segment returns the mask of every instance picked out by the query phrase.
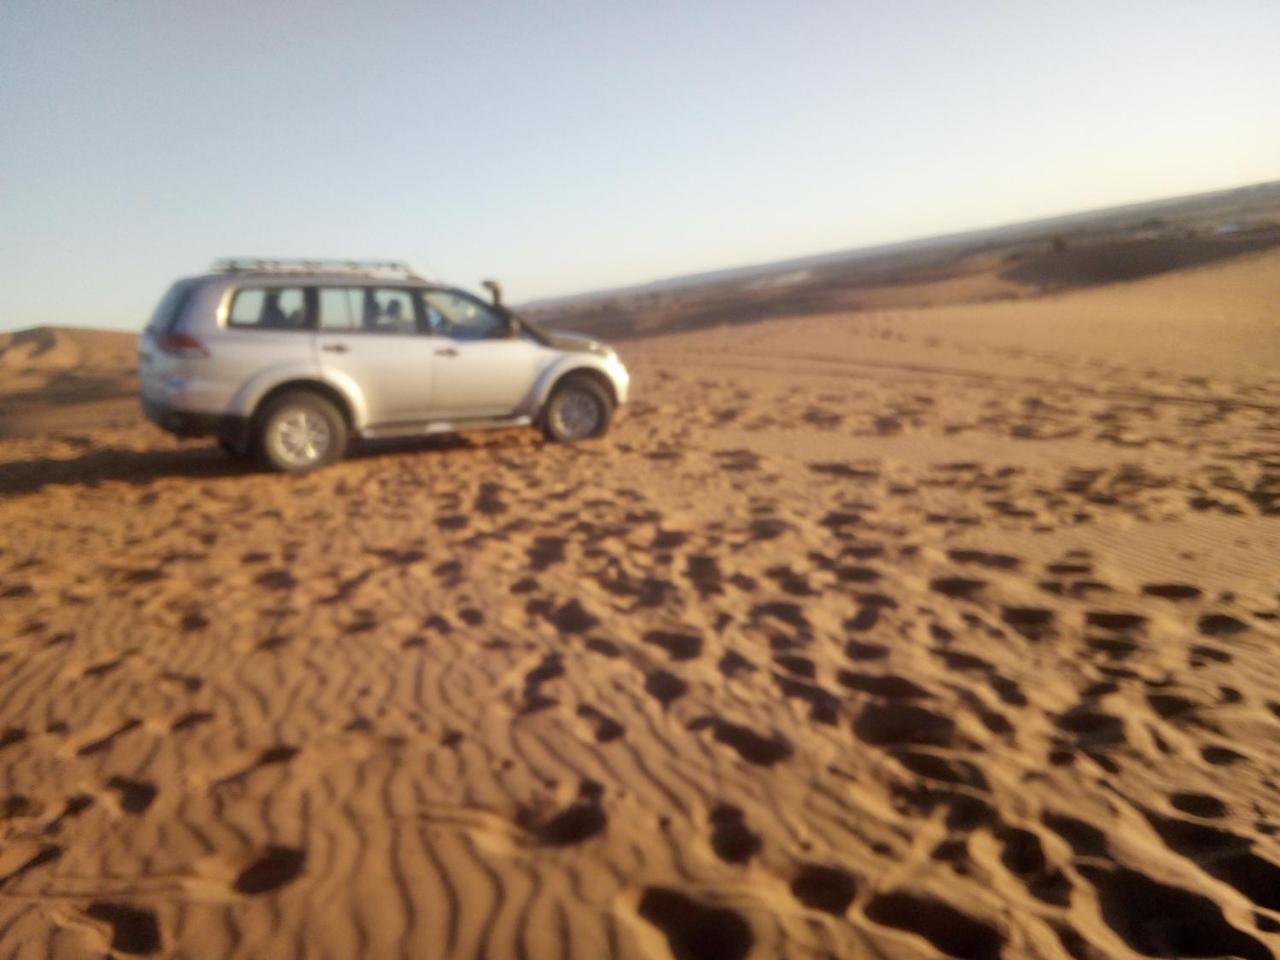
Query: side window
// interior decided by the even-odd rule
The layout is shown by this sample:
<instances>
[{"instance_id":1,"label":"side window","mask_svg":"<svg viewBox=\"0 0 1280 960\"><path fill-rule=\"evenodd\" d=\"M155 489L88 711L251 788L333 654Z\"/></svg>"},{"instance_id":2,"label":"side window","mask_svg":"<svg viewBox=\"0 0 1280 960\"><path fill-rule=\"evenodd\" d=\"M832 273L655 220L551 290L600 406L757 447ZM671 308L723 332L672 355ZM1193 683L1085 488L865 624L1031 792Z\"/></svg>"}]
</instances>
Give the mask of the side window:
<instances>
[{"instance_id":1,"label":"side window","mask_svg":"<svg viewBox=\"0 0 1280 960\"><path fill-rule=\"evenodd\" d=\"M320 329L334 331L410 334L419 332L413 295L408 291L391 288L353 287L335 287L319 289Z\"/></svg>"},{"instance_id":2,"label":"side window","mask_svg":"<svg viewBox=\"0 0 1280 960\"><path fill-rule=\"evenodd\" d=\"M359 306L361 290L353 288L322 288L318 290L319 324L320 330L343 331L353 331L358 329Z\"/></svg>"},{"instance_id":3,"label":"side window","mask_svg":"<svg viewBox=\"0 0 1280 960\"><path fill-rule=\"evenodd\" d=\"M428 328L434 333L459 340L477 340L507 338L508 326L505 318L484 303L464 294L454 291L434 290L423 293L423 303Z\"/></svg>"},{"instance_id":4,"label":"side window","mask_svg":"<svg viewBox=\"0 0 1280 960\"><path fill-rule=\"evenodd\" d=\"M305 291L300 287L282 287L278 288L243 288L235 294L228 320L228 326L267 329L302 330L308 328Z\"/></svg>"}]
</instances>

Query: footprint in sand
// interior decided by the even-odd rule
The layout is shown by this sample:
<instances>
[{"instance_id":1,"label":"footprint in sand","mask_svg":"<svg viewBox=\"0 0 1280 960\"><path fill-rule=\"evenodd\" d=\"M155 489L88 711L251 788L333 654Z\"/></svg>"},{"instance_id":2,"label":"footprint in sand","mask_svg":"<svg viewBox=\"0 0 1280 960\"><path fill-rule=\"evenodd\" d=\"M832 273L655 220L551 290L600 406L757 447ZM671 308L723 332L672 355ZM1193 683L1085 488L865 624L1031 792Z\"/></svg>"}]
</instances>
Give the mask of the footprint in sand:
<instances>
[{"instance_id":1,"label":"footprint in sand","mask_svg":"<svg viewBox=\"0 0 1280 960\"><path fill-rule=\"evenodd\" d=\"M581 634L591 630L598 626L601 622L599 618L584 608L580 602L575 599L567 602L552 612L548 618L562 634Z\"/></svg>"},{"instance_id":2,"label":"footprint in sand","mask_svg":"<svg viewBox=\"0 0 1280 960\"><path fill-rule=\"evenodd\" d=\"M1161 816L1153 811L1143 810L1144 815L1168 848L1193 861L1205 872L1236 889L1256 905L1271 910L1280 910L1280 866L1253 852L1250 839L1210 825Z\"/></svg>"},{"instance_id":3,"label":"footprint in sand","mask_svg":"<svg viewBox=\"0 0 1280 960\"><path fill-rule=\"evenodd\" d=\"M756 623L769 619L773 619L806 635L811 634L811 626L800 605L789 602L782 601L757 604L752 607L750 614L751 620Z\"/></svg>"},{"instance_id":4,"label":"footprint in sand","mask_svg":"<svg viewBox=\"0 0 1280 960\"><path fill-rule=\"evenodd\" d=\"M969 958L973 960L998 960L1004 940L996 928L973 918L938 900L901 891L878 894L868 902L865 911L867 918L880 925L913 933L925 939L936 949L949 956Z\"/></svg>"},{"instance_id":5,"label":"footprint in sand","mask_svg":"<svg viewBox=\"0 0 1280 960\"><path fill-rule=\"evenodd\" d=\"M851 873L838 868L815 864L802 864L790 883L790 892L804 906L836 916L844 916L855 897L857 889L857 881Z\"/></svg>"},{"instance_id":6,"label":"footprint in sand","mask_svg":"<svg viewBox=\"0 0 1280 960\"><path fill-rule=\"evenodd\" d=\"M297 586L297 580L288 570L280 569L267 570L255 578L255 584L271 590L288 591Z\"/></svg>"},{"instance_id":7,"label":"footprint in sand","mask_svg":"<svg viewBox=\"0 0 1280 960\"><path fill-rule=\"evenodd\" d=\"M864 706L854 721L853 732L858 739L872 746L882 747L916 745L927 745L945 747L952 745L956 735L956 726L951 718L911 704L870 702Z\"/></svg>"},{"instance_id":8,"label":"footprint in sand","mask_svg":"<svg viewBox=\"0 0 1280 960\"><path fill-rule=\"evenodd\" d=\"M1245 623L1234 617L1224 614L1210 614L1200 618L1197 625L1199 632L1206 636L1219 637L1230 637L1243 632L1249 629Z\"/></svg>"},{"instance_id":9,"label":"footprint in sand","mask_svg":"<svg viewBox=\"0 0 1280 960\"><path fill-rule=\"evenodd\" d=\"M1074 707L1051 718L1054 724L1060 729L1074 736L1076 744L1080 746L1101 747L1123 744L1126 740L1124 719L1095 710L1088 702L1082 702Z\"/></svg>"},{"instance_id":10,"label":"footprint in sand","mask_svg":"<svg viewBox=\"0 0 1280 960\"><path fill-rule=\"evenodd\" d=\"M682 960L745 960L755 941L750 926L735 912L726 908L709 906L671 888L650 887L645 889L638 905L638 914L663 933L673 956Z\"/></svg>"},{"instance_id":11,"label":"footprint in sand","mask_svg":"<svg viewBox=\"0 0 1280 960\"><path fill-rule=\"evenodd\" d=\"M594 735L597 742L604 743L610 742L621 737L625 734L625 727L616 720L594 707L584 703L577 708L577 715L587 720L595 725Z\"/></svg>"},{"instance_id":12,"label":"footprint in sand","mask_svg":"<svg viewBox=\"0 0 1280 960\"><path fill-rule=\"evenodd\" d=\"M773 657L774 662L785 671L795 676L807 679L814 679L816 675L816 668L814 663L811 659L801 656L785 654L778 654Z\"/></svg>"},{"instance_id":13,"label":"footprint in sand","mask_svg":"<svg viewBox=\"0 0 1280 960\"><path fill-rule=\"evenodd\" d=\"M697 658L701 653L703 641L699 635L691 633L660 630L650 630L643 635L644 642L658 646L665 650L673 661L691 660Z\"/></svg>"},{"instance_id":14,"label":"footprint in sand","mask_svg":"<svg viewBox=\"0 0 1280 960\"><path fill-rule=\"evenodd\" d=\"M130 658L132 650L120 656L110 660L97 663L85 669L82 674L83 678L100 679L114 672Z\"/></svg>"},{"instance_id":15,"label":"footprint in sand","mask_svg":"<svg viewBox=\"0 0 1280 960\"><path fill-rule=\"evenodd\" d=\"M847 688L889 699L918 699L929 698L933 696L930 692L906 678L891 674L865 674L842 670L837 673L837 681Z\"/></svg>"},{"instance_id":16,"label":"footprint in sand","mask_svg":"<svg viewBox=\"0 0 1280 960\"><path fill-rule=\"evenodd\" d=\"M889 653L889 647L883 644L861 642L852 640L846 642L843 649L846 657L855 662L880 660L886 658Z\"/></svg>"},{"instance_id":17,"label":"footprint in sand","mask_svg":"<svg viewBox=\"0 0 1280 960\"><path fill-rule=\"evenodd\" d=\"M1001 613L1002 621L1027 638L1033 640L1040 639L1051 630L1054 620L1054 613L1050 609L1031 607L1003 607Z\"/></svg>"},{"instance_id":18,"label":"footprint in sand","mask_svg":"<svg viewBox=\"0 0 1280 960\"><path fill-rule=\"evenodd\" d=\"M541 685L562 676L565 672L562 655L558 653L550 653L545 656L541 662L524 676L523 701L517 713L524 715L534 713L556 704L556 700L541 693Z\"/></svg>"},{"instance_id":19,"label":"footprint in sand","mask_svg":"<svg viewBox=\"0 0 1280 960\"><path fill-rule=\"evenodd\" d=\"M1245 756L1229 748L1217 745L1207 745L1201 748L1201 757L1208 763L1215 766L1229 766L1247 760Z\"/></svg>"},{"instance_id":20,"label":"footprint in sand","mask_svg":"<svg viewBox=\"0 0 1280 960\"><path fill-rule=\"evenodd\" d=\"M790 743L781 734L775 733L766 737L747 727L732 723L713 716L708 719L716 741L733 749L745 761L756 766L771 766L790 757L793 751Z\"/></svg>"},{"instance_id":21,"label":"footprint in sand","mask_svg":"<svg viewBox=\"0 0 1280 960\"><path fill-rule=\"evenodd\" d=\"M948 558L954 562L964 564L972 564L1002 570L1011 570L1016 569L1020 566L1022 561L1017 557L1008 555L969 549L954 549L948 551Z\"/></svg>"},{"instance_id":22,"label":"footprint in sand","mask_svg":"<svg viewBox=\"0 0 1280 960\"><path fill-rule=\"evenodd\" d=\"M931 590L953 599L968 600L974 599L978 592L984 589L987 585L986 581L960 577L943 577L930 581L929 586Z\"/></svg>"},{"instance_id":23,"label":"footprint in sand","mask_svg":"<svg viewBox=\"0 0 1280 960\"><path fill-rule=\"evenodd\" d=\"M744 813L740 808L727 804L719 804L711 810L709 819L712 829L711 846L718 858L727 863L742 864L747 862L762 849L761 837L746 827Z\"/></svg>"},{"instance_id":24,"label":"footprint in sand","mask_svg":"<svg viewBox=\"0 0 1280 960\"><path fill-rule=\"evenodd\" d=\"M919 777L944 783L967 787L987 792L990 788L986 778L979 767L966 760L913 750L895 750L892 755L904 768Z\"/></svg>"},{"instance_id":25,"label":"footprint in sand","mask_svg":"<svg viewBox=\"0 0 1280 960\"><path fill-rule=\"evenodd\" d=\"M717 669L724 677L729 678L751 673L757 669L756 665L733 649L729 649L722 656L717 665Z\"/></svg>"},{"instance_id":26,"label":"footprint in sand","mask_svg":"<svg viewBox=\"0 0 1280 960\"><path fill-rule=\"evenodd\" d=\"M574 802L547 821L531 828L531 836L539 846L559 847L576 845L604 832L607 827L608 819L601 805L603 790L599 783L588 780L581 784L578 797Z\"/></svg>"},{"instance_id":27,"label":"footprint in sand","mask_svg":"<svg viewBox=\"0 0 1280 960\"><path fill-rule=\"evenodd\" d=\"M296 879L303 871L307 857L302 849L273 845L267 847L260 856L237 876L231 888L238 893L255 896L272 892Z\"/></svg>"},{"instance_id":28,"label":"footprint in sand","mask_svg":"<svg viewBox=\"0 0 1280 960\"><path fill-rule=\"evenodd\" d=\"M1184 889L1158 882L1134 870L1122 867L1108 868L1091 864L1077 864L1077 871L1096 888L1104 922L1132 949L1146 956L1202 957L1233 956L1250 960L1272 960L1271 951L1253 937L1237 929L1225 919L1219 906L1208 898Z\"/></svg>"},{"instance_id":29,"label":"footprint in sand","mask_svg":"<svg viewBox=\"0 0 1280 960\"><path fill-rule=\"evenodd\" d=\"M799 699L807 703L810 708L810 720L830 726L837 725L841 703L840 699L822 687L796 680L786 676L774 674L774 680L784 697Z\"/></svg>"},{"instance_id":30,"label":"footprint in sand","mask_svg":"<svg viewBox=\"0 0 1280 960\"><path fill-rule=\"evenodd\" d=\"M101 901L90 903L85 912L91 919L108 925L112 930L110 944L111 949L124 954L139 955L148 955L159 951L161 946L160 931L154 912L127 905Z\"/></svg>"},{"instance_id":31,"label":"footprint in sand","mask_svg":"<svg viewBox=\"0 0 1280 960\"><path fill-rule=\"evenodd\" d=\"M1088 611L1085 616L1085 622L1087 626L1114 632L1122 632L1138 630L1144 627L1147 621L1146 617L1139 614L1120 612L1096 611Z\"/></svg>"},{"instance_id":32,"label":"footprint in sand","mask_svg":"<svg viewBox=\"0 0 1280 960\"><path fill-rule=\"evenodd\" d=\"M724 579L720 569L718 561L714 556L704 555L690 555L686 561L686 575L700 596L705 599L712 596L722 595L724 591L723 583Z\"/></svg>"},{"instance_id":33,"label":"footprint in sand","mask_svg":"<svg viewBox=\"0 0 1280 960\"><path fill-rule=\"evenodd\" d=\"M150 782L135 780L119 776L113 776L107 783L108 787L119 794L120 807L127 813L137 815L144 813L154 800L158 793L157 787Z\"/></svg>"},{"instance_id":34,"label":"footprint in sand","mask_svg":"<svg viewBox=\"0 0 1280 960\"><path fill-rule=\"evenodd\" d=\"M1199 598L1202 594L1201 589L1190 584L1170 583L1160 583L1156 584L1147 584L1142 587L1142 592L1148 595L1171 600L1189 600Z\"/></svg>"},{"instance_id":35,"label":"footprint in sand","mask_svg":"<svg viewBox=\"0 0 1280 960\"><path fill-rule=\"evenodd\" d=\"M660 703L664 709L687 692L687 684L677 676L665 670L655 669L648 672L645 677L644 686L645 691Z\"/></svg>"},{"instance_id":36,"label":"footprint in sand","mask_svg":"<svg viewBox=\"0 0 1280 960\"><path fill-rule=\"evenodd\" d=\"M1206 819L1215 819L1225 817L1228 811L1227 805L1221 800L1210 795L1191 792L1178 792L1170 795L1169 799L1172 806L1181 812Z\"/></svg>"}]
</instances>

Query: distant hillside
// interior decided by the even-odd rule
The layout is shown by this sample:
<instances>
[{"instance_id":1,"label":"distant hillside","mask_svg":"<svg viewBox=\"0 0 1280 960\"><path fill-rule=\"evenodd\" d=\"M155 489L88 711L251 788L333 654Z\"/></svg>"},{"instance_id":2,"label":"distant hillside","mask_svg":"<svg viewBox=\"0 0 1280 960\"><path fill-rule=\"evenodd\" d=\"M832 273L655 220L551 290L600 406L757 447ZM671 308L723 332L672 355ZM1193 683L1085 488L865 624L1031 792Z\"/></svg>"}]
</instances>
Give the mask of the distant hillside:
<instances>
[{"instance_id":1,"label":"distant hillside","mask_svg":"<svg viewBox=\"0 0 1280 960\"><path fill-rule=\"evenodd\" d=\"M1262 251L1280 244L1280 183L1275 183L1098 211L937 238L702 274L648 285L527 305L522 309L533 318L548 324L616 339L815 313L919 307L1028 298L1073 288L1128 281Z\"/></svg>"},{"instance_id":2,"label":"distant hillside","mask_svg":"<svg viewBox=\"0 0 1280 960\"><path fill-rule=\"evenodd\" d=\"M1102 236L1155 226L1166 229L1205 230L1224 224L1256 225L1260 223L1280 224L1280 180L1254 185L1125 205L936 236L728 268L661 279L645 283L530 301L522 307L532 311L621 297L667 292L822 267L874 263L910 262L914 255L932 256L993 250L1022 243L1048 240L1057 235L1087 233Z\"/></svg>"}]
</instances>

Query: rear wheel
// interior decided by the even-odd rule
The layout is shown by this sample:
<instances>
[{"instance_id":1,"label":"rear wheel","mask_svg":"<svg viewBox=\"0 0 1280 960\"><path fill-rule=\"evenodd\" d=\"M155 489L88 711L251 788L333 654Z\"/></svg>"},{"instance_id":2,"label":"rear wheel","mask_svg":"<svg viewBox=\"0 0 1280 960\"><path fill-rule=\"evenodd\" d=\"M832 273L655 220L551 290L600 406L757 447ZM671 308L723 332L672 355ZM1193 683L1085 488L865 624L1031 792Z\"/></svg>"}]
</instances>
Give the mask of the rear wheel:
<instances>
[{"instance_id":1,"label":"rear wheel","mask_svg":"<svg viewBox=\"0 0 1280 960\"><path fill-rule=\"evenodd\" d=\"M584 376L573 376L560 383L554 390L543 411L543 430L548 439L564 443L570 443L603 435L607 430L613 410L613 402L606 389L592 378Z\"/></svg>"},{"instance_id":2,"label":"rear wheel","mask_svg":"<svg viewBox=\"0 0 1280 960\"><path fill-rule=\"evenodd\" d=\"M269 402L259 418L254 440L255 452L265 465L280 472L303 473L331 463L341 458L346 448L348 433L344 417L330 401L310 391L295 391L283 394Z\"/></svg>"}]
</instances>

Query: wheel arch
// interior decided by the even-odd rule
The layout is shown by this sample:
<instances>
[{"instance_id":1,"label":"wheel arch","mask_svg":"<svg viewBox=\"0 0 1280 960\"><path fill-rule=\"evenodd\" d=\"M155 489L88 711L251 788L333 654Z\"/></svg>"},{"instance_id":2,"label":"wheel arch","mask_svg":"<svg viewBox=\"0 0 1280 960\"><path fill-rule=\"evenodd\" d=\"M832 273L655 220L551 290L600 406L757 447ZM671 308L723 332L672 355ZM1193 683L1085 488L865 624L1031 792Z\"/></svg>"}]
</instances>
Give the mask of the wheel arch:
<instances>
[{"instance_id":1,"label":"wheel arch","mask_svg":"<svg viewBox=\"0 0 1280 960\"><path fill-rule=\"evenodd\" d=\"M568 380L582 378L590 379L604 389L613 407L618 407L618 395L616 387L612 379L608 374L596 367L588 365L576 365L553 373L541 395L538 405L538 416L541 416L555 390Z\"/></svg>"},{"instance_id":2,"label":"wheel arch","mask_svg":"<svg viewBox=\"0 0 1280 960\"><path fill-rule=\"evenodd\" d=\"M286 393L296 391L308 391L323 397L333 403L343 417L349 431L355 431L355 416L350 402L341 390L322 380L311 378L297 378L284 381L270 388L257 399L249 419L251 429L256 429L259 424L262 413L271 401Z\"/></svg>"}]
</instances>

